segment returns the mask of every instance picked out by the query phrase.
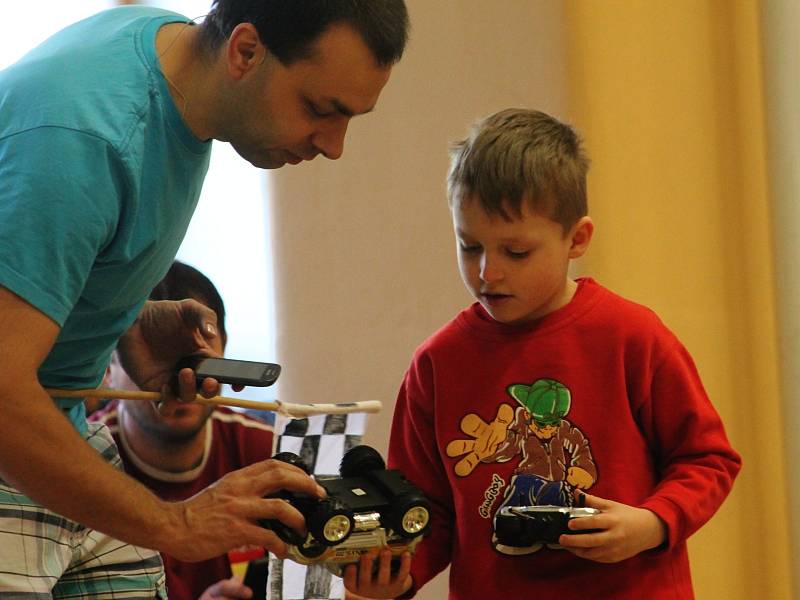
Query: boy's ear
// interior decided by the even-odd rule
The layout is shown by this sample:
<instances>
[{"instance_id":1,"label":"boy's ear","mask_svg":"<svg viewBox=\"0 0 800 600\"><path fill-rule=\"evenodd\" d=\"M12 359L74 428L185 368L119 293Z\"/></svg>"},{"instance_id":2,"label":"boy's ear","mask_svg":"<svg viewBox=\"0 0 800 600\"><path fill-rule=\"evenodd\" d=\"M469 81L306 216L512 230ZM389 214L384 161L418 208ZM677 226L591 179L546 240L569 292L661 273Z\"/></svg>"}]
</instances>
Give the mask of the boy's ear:
<instances>
[{"instance_id":1,"label":"boy's ear","mask_svg":"<svg viewBox=\"0 0 800 600\"><path fill-rule=\"evenodd\" d=\"M584 216L577 222L572 227L568 235L570 239L570 244L569 259L580 258L587 250L593 234L594 226L593 222L590 217Z\"/></svg>"},{"instance_id":2,"label":"boy's ear","mask_svg":"<svg viewBox=\"0 0 800 600\"><path fill-rule=\"evenodd\" d=\"M240 23L234 29L229 37L226 49L228 71L235 79L239 79L264 61L268 49L261 41L257 30L252 23Z\"/></svg>"}]
</instances>

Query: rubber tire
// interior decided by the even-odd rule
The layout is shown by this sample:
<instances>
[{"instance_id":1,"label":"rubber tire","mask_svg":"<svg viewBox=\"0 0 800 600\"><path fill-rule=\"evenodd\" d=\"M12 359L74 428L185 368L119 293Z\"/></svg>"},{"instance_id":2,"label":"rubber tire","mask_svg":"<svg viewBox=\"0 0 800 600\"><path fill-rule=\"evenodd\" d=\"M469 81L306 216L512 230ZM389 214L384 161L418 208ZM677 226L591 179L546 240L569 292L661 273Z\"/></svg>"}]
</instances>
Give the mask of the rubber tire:
<instances>
[{"instance_id":1,"label":"rubber tire","mask_svg":"<svg viewBox=\"0 0 800 600\"><path fill-rule=\"evenodd\" d=\"M336 498L328 498L319 502L315 508L312 514L307 517L307 526L309 531L316 542L326 546L334 546L343 542L353 533L355 526L353 515L353 511L341 501ZM324 537L324 529L326 524L329 520L338 515L346 516L349 521L350 527L346 535L341 539L332 541L328 540Z\"/></svg>"},{"instance_id":2,"label":"rubber tire","mask_svg":"<svg viewBox=\"0 0 800 600\"><path fill-rule=\"evenodd\" d=\"M430 525L430 514L431 512L429 504L423 496L413 493L408 493L396 497L392 502L390 521L390 525L393 531L400 536L408 539L412 539L421 535L426 532ZM428 513L428 521L420 531L414 532L409 532L403 529L402 525L403 519L406 513L416 507L424 507Z\"/></svg>"},{"instance_id":3,"label":"rubber tire","mask_svg":"<svg viewBox=\"0 0 800 600\"><path fill-rule=\"evenodd\" d=\"M275 454L272 458L275 460L277 460L296 466L301 469L307 474L310 474L310 470L306 463L302 460L300 456L294 453L286 451Z\"/></svg>"},{"instance_id":4,"label":"rubber tire","mask_svg":"<svg viewBox=\"0 0 800 600\"><path fill-rule=\"evenodd\" d=\"M385 461L378 451L369 446L364 445L360 445L352 448L343 455L340 465L340 475L347 478L361 476L373 470L385 470Z\"/></svg>"}]
</instances>

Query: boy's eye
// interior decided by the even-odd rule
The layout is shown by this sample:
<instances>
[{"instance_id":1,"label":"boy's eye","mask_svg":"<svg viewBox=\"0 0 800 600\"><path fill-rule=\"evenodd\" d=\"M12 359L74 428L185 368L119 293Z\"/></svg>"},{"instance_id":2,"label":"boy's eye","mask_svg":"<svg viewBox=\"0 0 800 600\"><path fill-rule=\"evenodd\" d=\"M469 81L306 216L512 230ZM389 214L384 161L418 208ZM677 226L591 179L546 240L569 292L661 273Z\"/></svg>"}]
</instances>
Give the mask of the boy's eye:
<instances>
[{"instance_id":1,"label":"boy's eye","mask_svg":"<svg viewBox=\"0 0 800 600\"><path fill-rule=\"evenodd\" d=\"M480 251L481 247L478 245L471 245L460 243L459 246L460 251L466 253L474 253Z\"/></svg>"},{"instance_id":2,"label":"boy's eye","mask_svg":"<svg viewBox=\"0 0 800 600\"><path fill-rule=\"evenodd\" d=\"M514 259L521 259L525 258L530 254L530 250L517 250L507 249L506 252L508 256Z\"/></svg>"}]
</instances>

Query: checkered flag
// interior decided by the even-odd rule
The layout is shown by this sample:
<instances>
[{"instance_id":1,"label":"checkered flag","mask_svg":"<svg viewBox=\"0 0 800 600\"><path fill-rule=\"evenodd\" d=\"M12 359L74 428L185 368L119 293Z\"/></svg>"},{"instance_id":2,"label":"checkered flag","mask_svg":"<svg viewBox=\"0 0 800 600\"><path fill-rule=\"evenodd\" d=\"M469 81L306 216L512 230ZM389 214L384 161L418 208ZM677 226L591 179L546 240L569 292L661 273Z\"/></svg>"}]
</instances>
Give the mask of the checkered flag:
<instances>
[{"instance_id":1,"label":"checkered flag","mask_svg":"<svg viewBox=\"0 0 800 600\"><path fill-rule=\"evenodd\" d=\"M309 468L312 475L338 476L340 462L345 452L361 443L365 430L366 414L362 413L332 415L317 415L302 419L289 419L279 416L275 429L279 434L275 452L292 452L298 455ZM322 565L301 565L292 561L279 559L271 555L269 562L269 572L266 599L271 600L317 600L340 599L344 597L344 588L341 578L333 575Z\"/></svg>"}]
</instances>

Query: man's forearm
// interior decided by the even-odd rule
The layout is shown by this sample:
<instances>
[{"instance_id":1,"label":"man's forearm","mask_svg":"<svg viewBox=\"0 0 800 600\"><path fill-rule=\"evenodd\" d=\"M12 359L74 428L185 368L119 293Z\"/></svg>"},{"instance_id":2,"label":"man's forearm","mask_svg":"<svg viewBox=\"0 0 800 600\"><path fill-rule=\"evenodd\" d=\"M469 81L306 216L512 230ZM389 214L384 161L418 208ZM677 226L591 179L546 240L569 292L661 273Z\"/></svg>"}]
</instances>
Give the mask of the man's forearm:
<instances>
[{"instance_id":1,"label":"man's forearm","mask_svg":"<svg viewBox=\"0 0 800 600\"><path fill-rule=\"evenodd\" d=\"M160 550L161 541L178 532L180 519L178 507L161 501L142 485L105 462L97 452L81 438L37 383L15 384L13 391L0 391L0 475L34 500L57 513L126 542Z\"/></svg>"}]
</instances>

